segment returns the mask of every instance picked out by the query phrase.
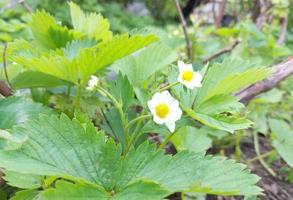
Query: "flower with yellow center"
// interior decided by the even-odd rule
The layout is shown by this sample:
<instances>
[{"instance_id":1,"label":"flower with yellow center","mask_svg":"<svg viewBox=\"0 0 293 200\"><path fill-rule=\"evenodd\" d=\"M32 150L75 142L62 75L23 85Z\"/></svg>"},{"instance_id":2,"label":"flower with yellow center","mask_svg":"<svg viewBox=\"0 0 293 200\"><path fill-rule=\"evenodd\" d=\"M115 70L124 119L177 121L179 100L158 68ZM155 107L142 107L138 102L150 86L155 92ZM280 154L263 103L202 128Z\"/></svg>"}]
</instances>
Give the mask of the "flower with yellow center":
<instances>
[{"instance_id":1,"label":"flower with yellow center","mask_svg":"<svg viewBox=\"0 0 293 200\"><path fill-rule=\"evenodd\" d=\"M168 91L167 91L160 92L155 93L150 101L148 101L148 106L150 110L153 115L153 119L155 123L160 124L165 124L170 131L170 132L174 132L175 128L175 122L181 118L182 112L179 106L179 102L174 98L171 95Z\"/></svg>"},{"instance_id":2,"label":"flower with yellow center","mask_svg":"<svg viewBox=\"0 0 293 200\"><path fill-rule=\"evenodd\" d=\"M182 61L178 61L179 72L178 81L184 85L188 88L190 89L194 89L196 87L200 87L202 86L201 81L202 81L202 77L200 73L196 72L193 71L193 69L192 64L186 64Z\"/></svg>"}]
</instances>

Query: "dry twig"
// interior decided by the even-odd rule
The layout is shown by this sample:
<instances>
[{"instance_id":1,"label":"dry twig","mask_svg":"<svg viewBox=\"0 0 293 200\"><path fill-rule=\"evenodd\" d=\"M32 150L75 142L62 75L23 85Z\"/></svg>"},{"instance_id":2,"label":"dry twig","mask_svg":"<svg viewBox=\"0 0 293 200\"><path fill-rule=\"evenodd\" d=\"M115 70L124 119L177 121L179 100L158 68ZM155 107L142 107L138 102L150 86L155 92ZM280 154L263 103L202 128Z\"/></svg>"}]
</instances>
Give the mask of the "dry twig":
<instances>
[{"instance_id":1,"label":"dry twig","mask_svg":"<svg viewBox=\"0 0 293 200\"><path fill-rule=\"evenodd\" d=\"M285 41L287 29L288 23L288 16L287 16L281 19L281 25L279 37L277 43L279 45L280 45Z\"/></svg>"},{"instance_id":2,"label":"dry twig","mask_svg":"<svg viewBox=\"0 0 293 200\"><path fill-rule=\"evenodd\" d=\"M223 54L230 52L241 42L237 40L234 43L229 46L222 49L217 52L204 60L202 62L205 64L218 57Z\"/></svg>"},{"instance_id":3,"label":"dry twig","mask_svg":"<svg viewBox=\"0 0 293 200\"><path fill-rule=\"evenodd\" d=\"M188 57L192 63L193 60L193 54L192 43L189 38L187 30L187 24L182 12L180 5L178 0L174 0L178 14L179 14L179 17L181 24L183 30L186 43L186 45Z\"/></svg>"}]
</instances>

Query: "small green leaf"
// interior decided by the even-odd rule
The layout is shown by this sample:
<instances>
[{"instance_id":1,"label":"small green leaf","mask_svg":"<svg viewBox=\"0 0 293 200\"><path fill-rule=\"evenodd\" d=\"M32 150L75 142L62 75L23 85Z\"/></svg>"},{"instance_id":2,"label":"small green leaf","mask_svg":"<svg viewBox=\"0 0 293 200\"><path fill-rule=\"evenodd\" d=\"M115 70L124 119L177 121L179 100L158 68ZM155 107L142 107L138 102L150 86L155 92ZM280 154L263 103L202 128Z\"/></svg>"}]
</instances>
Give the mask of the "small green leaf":
<instances>
[{"instance_id":1,"label":"small green leaf","mask_svg":"<svg viewBox=\"0 0 293 200\"><path fill-rule=\"evenodd\" d=\"M184 110L187 114L187 115L196 120L212 128L214 128L230 132L231 133L232 133L236 130L245 129L251 126L252 124L252 122L247 119L240 117L229 116L223 115L208 115L196 112L191 109L185 108Z\"/></svg>"},{"instance_id":2,"label":"small green leaf","mask_svg":"<svg viewBox=\"0 0 293 200\"><path fill-rule=\"evenodd\" d=\"M212 146L212 140L204 129L198 129L190 126L187 126L180 128L174 135L171 140L175 146L178 151L187 150L197 153L201 153L205 154L205 151Z\"/></svg>"},{"instance_id":3,"label":"small green leaf","mask_svg":"<svg viewBox=\"0 0 293 200\"><path fill-rule=\"evenodd\" d=\"M13 186L20 188L29 189L35 189L41 187L41 185L43 178L44 177L36 175L28 174L24 174L17 172L9 171L5 171L5 175L3 178L7 183L8 185Z\"/></svg>"},{"instance_id":4,"label":"small green leaf","mask_svg":"<svg viewBox=\"0 0 293 200\"><path fill-rule=\"evenodd\" d=\"M31 29L35 39L36 43L48 49L54 49L64 47L67 43L67 42L71 41L80 37L80 34L69 29L56 23L55 19L49 14L44 11L37 11L37 12L33 14L31 23L30 24Z\"/></svg>"},{"instance_id":5,"label":"small green leaf","mask_svg":"<svg viewBox=\"0 0 293 200\"><path fill-rule=\"evenodd\" d=\"M95 38L98 42L99 40L106 41L110 40L112 37L112 33L109 29L110 27L109 22L100 15L95 13L91 13L87 15L75 4L75 3L71 2L69 3L72 22L74 29L86 35L90 38Z\"/></svg>"},{"instance_id":6,"label":"small green leaf","mask_svg":"<svg viewBox=\"0 0 293 200\"><path fill-rule=\"evenodd\" d=\"M276 119L269 119L269 125L272 132L272 135L273 145L281 156L286 162L290 167L293 167L293 131L290 127L285 121Z\"/></svg>"},{"instance_id":7,"label":"small green leaf","mask_svg":"<svg viewBox=\"0 0 293 200\"><path fill-rule=\"evenodd\" d=\"M38 200L39 198L39 191L35 190L24 190L20 191L15 193L15 195L9 200Z\"/></svg>"}]
</instances>

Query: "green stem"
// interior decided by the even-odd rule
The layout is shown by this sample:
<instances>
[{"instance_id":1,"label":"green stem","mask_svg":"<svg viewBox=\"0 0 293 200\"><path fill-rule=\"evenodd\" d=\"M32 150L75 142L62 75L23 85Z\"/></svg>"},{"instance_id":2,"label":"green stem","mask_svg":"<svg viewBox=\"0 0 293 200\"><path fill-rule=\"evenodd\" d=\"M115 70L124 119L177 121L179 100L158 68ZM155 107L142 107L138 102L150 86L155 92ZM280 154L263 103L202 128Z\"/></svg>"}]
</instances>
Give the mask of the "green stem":
<instances>
[{"instance_id":1,"label":"green stem","mask_svg":"<svg viewBox=\"0 0 293 200\"><path fill-rule=\"evenodd\" d=\"M142 115L130 121L126 126L126 128L129 128L130 127L137 122L141 120L146 119L152 117L152 115L148 114L150 115Z\"/></svg>"},{"instance_id":2,"label":"green stem","mask_svg":"<svg viewBox=\"0 0 293 200\"><path fill-rule=\"evenodd\" d=\"M152 116L150 115L144 115L140 116L134 119L128 123L126 127L128 128L136 122L138 122L138 123L135 129L132 134L131 133L130 139L125 151L125 155L128 152L132 144L136 144L135 143L137 139L142 134L138 134L138 132L140 129L140 127L142 120L146 119Z\"/></svg>"},{"instance_id":3,"label":"green stem","mask_svg":"<svg viewBox=\"0 0 293 200\"><path fill-rule=\"evenodd\" d=\"M78 109L80 108L81 98L82 92L82 88L81 84L79 84L75 87L77 87L76 95L75 104L75 108Z\"/></svg>"},{"instance_id":4,"label":"green stem","mask_svg":"<svg viewBox=\"0 0 293 200\"><path fill-rule=\"evenodd\" d=\"M259 133L255 132L253 134L254 141L254 145L255 151L257 155L258 159L262 166L266 169L268 173L274 177L278 176L276 174L263 159L261 156L259 146L258 134Z\"/></svg>"},{"instance_id":5,"label":"green stem","mask_svg":"<svg viewBox=\"0 0 293 200\"><path fill-rule=\"evenodd\" d=\"M108 97L112 102L118 111L122 122L124 137L125 135L126 145L128 145L129 141L129 136L128 129L126 127L127 123L128 124L126 116L123 111L122 105L118 102L114 96L112 95L106 90L99 86L97 88L98 93L99 92L104 96Z\"/></svg>"},{"instance_id":6,"label":"green stem","mask_svg":"<svg viewBox=\"0 0 293 200\"><path fill-rule=\"evenodd\" d=\"M181 200L182 200L186 199L184 198L185 196L184 197L184 192L181 192Z\"/></svg>"},{"instance_id":7,"label":"green stem","mask_svg":"<svg viewBox=\"0 0 293 200\"><path fill-rule=\"evenodd\" d=\"M161 92L165 90L167 90L179 84L178 80L177 82L175 82L161 88L156 89L153 93L157 92Z\"/></svg>"},{"instance_id":8,"label":"green stem","mask_svg":"<svg viewBox=\"0 0 293 200\"><path fill-rule=\"evenodd\" d=\"M235 153L235 157L237 161L239 161L241 157L242 152L241 151L241 146L240 148L241 143L242 133L238 133L236 134L236 138Z\"/></svg>"},{"instance_id":9,"label":"green stem","mask_svg":"<svg viewBox=\"0 0 293 200\"><path fill-rule=\"evenodd\" d=\"M275 150L271 150L271 151L265 153L250 159L245 162L249 164L259 159L260 158L264 158L269 156L275 153L276 151Z\"/></svg>"},{"instance_id":10,"label":"green stem","mask_svg":"<svg viewBox=\"0 0 293 200\"><path fill-rule=\"evenodd\" d=\"M67 96L70 97L71 89L71 87L73 86L69 85L67 87Z\"/></svg>"},{"instance_id":11,"label":"green stem","mask_svg":"<svg viewBox=\"0 0 293 200\"><path fill-rule=\"evenodd\" d=\"M159 150L164 148L168 143L171 139L175 133L174 131L173 133L169 134L165 139L160 145L158 149L159 149Z\"/></svg>"}]
</instances>

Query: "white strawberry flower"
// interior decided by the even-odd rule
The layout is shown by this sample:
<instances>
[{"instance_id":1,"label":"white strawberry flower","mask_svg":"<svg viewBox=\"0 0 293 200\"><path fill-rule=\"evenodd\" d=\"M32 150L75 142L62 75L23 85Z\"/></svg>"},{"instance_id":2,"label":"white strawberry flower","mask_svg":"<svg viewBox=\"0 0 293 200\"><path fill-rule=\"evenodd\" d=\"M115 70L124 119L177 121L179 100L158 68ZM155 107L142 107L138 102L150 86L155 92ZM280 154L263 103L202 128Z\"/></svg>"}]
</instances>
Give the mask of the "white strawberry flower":
<instances>
[{"instance_id":1,"label":"white strawberry flower","mask_svg":"<svg viewBox=\"0 0 293 200\"><path fill-rule=\"evenodd\" d=\"M150 110L153 115L153 119L155 123L160 124L165 124L170 131L170 132L174 132L175 128L175 122L181 118L182 112L179 106L179 101L174 98L171 95L168 91L163 91L162 93L158 92L154 94L151 100L147 103Z\"/></svg>"},{"instance_id":2,"label":"white strawberry flower","mask_svg":"<svg viewBox=\"0 0 293 200\"><path fill-rule=\"evenodd\" d=\"M93 75L92 76L91 74L90 79L88 82L88 86L86 88L87 90L92 91L98 86L99 78Z\"/></svg>"},{"instance_id":3,"label":"white strawberry flower","mask_svg":"<svg viewBox=\"0 0 293 200\"><path fill-rule=\"evenodd\" d=\"M179 72L178 81L184 85L188 88L190 89L194 89L196 87L200 87L202 86L201 81L202 81L202 77L200 73L198 72L193 71L193 69L192 64L186 64L182 61L178 61Z\"/></svg>"}]
</instances>

